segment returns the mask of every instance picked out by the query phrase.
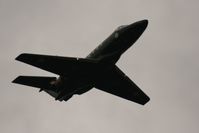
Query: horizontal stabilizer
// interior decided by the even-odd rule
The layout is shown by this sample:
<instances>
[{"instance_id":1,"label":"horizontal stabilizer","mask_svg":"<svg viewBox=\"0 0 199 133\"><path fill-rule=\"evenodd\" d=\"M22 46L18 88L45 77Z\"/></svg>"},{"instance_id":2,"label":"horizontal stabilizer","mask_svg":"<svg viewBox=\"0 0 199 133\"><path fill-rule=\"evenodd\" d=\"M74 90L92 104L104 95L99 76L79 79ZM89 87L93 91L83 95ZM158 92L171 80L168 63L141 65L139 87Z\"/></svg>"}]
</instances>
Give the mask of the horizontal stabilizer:
<instances>
[{"instance_id":1,"label":"horizontal stabilizer","mask_svg":"<svg viewBox=\"0 0 199 133\"><path fill-rule=\"evenodd\" d=\"M47 55L43 55L29 54L25 53L20 55L15 59L17 60L28 64L42 69L53 73L55 74L62 75L69 75L74 73L74 72L78 73L79 69L80 69L85 72L88 71L92 71L92 69L94 69L98 66L96 60L79 58L68 57L52 56Z\"/></svg>"},{"instance_id":2,"label":"horizontal stabilizer","mask_svg":"<svg viewBox=\"0 0 199 133\"><path fill-rule=\"evenodd\" d=\"M51 84L51 82L56 80L56 77L46 77L30 76L21 76L17 77L14 81L11 82L15 83L29 86L39 88L48 90L52 90L51 87L52 89L50 82Z\"/></svg>"}]
</instances>

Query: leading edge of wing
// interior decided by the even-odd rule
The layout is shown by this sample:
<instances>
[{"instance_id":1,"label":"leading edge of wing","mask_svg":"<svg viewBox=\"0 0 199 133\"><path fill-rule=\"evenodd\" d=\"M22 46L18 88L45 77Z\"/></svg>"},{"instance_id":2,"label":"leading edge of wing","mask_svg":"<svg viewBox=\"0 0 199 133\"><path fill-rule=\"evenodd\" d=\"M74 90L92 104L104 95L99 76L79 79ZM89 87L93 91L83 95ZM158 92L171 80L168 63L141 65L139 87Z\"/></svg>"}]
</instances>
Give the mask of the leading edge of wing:
<instances>
[{"instance_id":1,"label":"leading edge of wing","mask_svg":"<svg viewBox=\"0 0 199 133\"><path fill-rule=\"evenodd\" d=\"M130 79L116 66L114 66L116 67L108 71L104 74L103 75L99 80L95 87L98 89L109 93L120 97L137 103L143 105L145 105L150 99L134 82Z\"/></svg>"}]
</instances>

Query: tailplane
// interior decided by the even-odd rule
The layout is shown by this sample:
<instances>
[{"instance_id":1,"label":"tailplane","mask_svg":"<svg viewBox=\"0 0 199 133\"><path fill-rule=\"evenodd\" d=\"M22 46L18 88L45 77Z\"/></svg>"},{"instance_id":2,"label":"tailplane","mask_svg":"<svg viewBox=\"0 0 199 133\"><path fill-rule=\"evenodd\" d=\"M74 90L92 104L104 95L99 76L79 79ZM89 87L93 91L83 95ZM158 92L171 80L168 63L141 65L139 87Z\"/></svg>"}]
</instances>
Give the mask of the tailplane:
<instances>
[{"instance_id":1,"label":"tailplane","mask_svg":"<svg viewBox=\"0 0 199 133\"><path fill-rule=\"evenodd\" d=\"M47 77L31 76L21 76L17 77L14 81L11 82L24 85L38 88L42 89L53 90L52 85L51 83L56 80L56 77Z\"/></svg>"},{"instance_id":2,"label":"tailplane","mask_svg":"<svg viewBox=\"0 0 199 133\"><path fill-rule=\"evenodd\" d=\"M50 95L55 98L58 97L59 93L58 89L60 88L56 88L53 84L57 79L56 77L49 77L33 76L20 76L18 77L14 80L11 82L24 85L38 88L40 89L40 93L42 91L44 91ZM60 101L64 101L62 100L66 101L72 97L72 95L70 95L61 99L58 100Z\"/></svg>"}]
</instances>

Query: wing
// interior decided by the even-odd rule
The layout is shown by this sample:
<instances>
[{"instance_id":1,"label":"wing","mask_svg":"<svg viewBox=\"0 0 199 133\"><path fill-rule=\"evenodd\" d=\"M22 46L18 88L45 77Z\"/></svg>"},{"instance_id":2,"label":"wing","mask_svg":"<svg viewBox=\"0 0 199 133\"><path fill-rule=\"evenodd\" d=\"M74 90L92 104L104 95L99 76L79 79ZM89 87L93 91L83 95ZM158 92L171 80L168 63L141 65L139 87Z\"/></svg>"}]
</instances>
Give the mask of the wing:
<instances>
[{"instance_id":1,"label":"wing","mask_svg":"<svg viewBox=\"0 0 199 133\"><path fill-rule=\"evenodd\" d=\"M106 73L101 79L99 79L95 87L100 90L107 92L120 97L143 105L147 103L150 99L143 91L124 74L116 65L113 69L107 72Z\"/></svg>"},{"instance_id":2,"label":"wing","mask_svg":"<svg viewBox=\"0 0 199 133\"><path fill-rule=\"evenodd\" d=\"M66 57L54 56L45 55L27 54L25 53L20 55L15 59L17 60L42 69L59 75L70 75L70 74L74 75L74 72L77 73L80 71L82 72L85 71L85 72L89 70L90 71L94 70L97 65L95 64L97 64L95 60L79 58ZM82 70L79 70L80 69Z\"/></svg>"}]
</instances>

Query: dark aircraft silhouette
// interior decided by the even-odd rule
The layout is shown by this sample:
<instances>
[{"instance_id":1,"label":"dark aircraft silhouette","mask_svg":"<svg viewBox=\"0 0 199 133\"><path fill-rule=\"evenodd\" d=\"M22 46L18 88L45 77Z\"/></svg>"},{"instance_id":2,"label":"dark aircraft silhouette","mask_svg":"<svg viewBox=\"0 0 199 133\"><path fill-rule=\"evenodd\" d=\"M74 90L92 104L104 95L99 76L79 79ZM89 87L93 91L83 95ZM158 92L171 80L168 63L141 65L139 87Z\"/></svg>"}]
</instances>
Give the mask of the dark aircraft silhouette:
<instances>
[{"instance_id":1,"label":"dark aircraft silhouette","mask_svg":"<svg viewBox=\"0 0 199 133\"><path fill-rule=\"evenodd\" d=\"M40 91L45 91L57 100L62 101L66 101L71 98L75 94L82 94L90 90L94 87L98 89L120 97L143 105L147 103L151 99L135 84L115 65L118 60L123 53L131 46L132 46L145 30L148 24L148 20L142 20L129 25L124 25L119 27L104 41L85 58L80 58L64 57L43 55L29 54L25 53L18 56L16 60L26 63L39 68L53 73L59 75L59 78L53 77L24 76L19 76L12 82L15 83L40 88Z\"/></svg>"}]
</instances>

